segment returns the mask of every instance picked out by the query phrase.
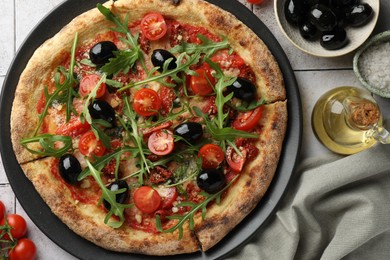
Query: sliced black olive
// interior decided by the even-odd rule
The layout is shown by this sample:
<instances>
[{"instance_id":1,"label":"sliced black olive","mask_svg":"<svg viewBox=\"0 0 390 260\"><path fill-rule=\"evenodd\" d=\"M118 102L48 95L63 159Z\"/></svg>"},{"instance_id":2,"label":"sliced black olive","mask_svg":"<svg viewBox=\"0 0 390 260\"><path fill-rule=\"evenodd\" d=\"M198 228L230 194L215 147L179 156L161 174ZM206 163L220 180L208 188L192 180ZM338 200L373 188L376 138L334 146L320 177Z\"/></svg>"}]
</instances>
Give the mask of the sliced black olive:
<instances>
[{"instance_id":1,"label":"sliced black olive","mask_svg":"<svg viewBox=\"0 0 390 260\"><path fill-rule=\"evenodd\" d=\"M109 61L109 59L115 57L114 51L118 50L117 46L112 42L108 41L103 41L96 44L91 48L89 53L91 61L96 65L103 65Z\"/></svg>"},{"instance_id":2,"label":"sliced black olive","mask_svg":"<svg viewBox=\"0 0 390 260\"><path fill-rule=\"evenodd\" d=\"M300 0L288 0L285 2L284 11L285 17L287 21L291 24L297 25L298 24L306 18L306 15L308 8L304 1Z\"/></svg>"},{"instance_id":3,"label":"sliced black olive","mask_svg":"<svg viewBox=\"0 0 390 260\"><path fill-rule=\"evenodd\" d=\"M321 46L329 50L336 50L341 48L345 46L349 41L347 37L346 32L343 28L337 27L336 28L329 32L323 32L320 42Z\"/></svg>"},{"instance_id":4,"label":"sliced black olive","mask_svg":"<svg viewBox=\"0 0 390 260\"><path fill-rule=\"evenodd\" d=\"M62 156L61 157L59 161L59 171L61 176L67 183L72 184L76 184L78 181L78 177L82 170L80 163L76 157L70 154L66 154Z\"/></svg>"},{"instance_id":5,"label":"sliced black olive","mask_svg":"<svg viewBox=\"0 0 390 260\"><path fill-rule=\"evenodd\" d=\"M222 171L219 169L206 169L201 171L197 178L197 184L200 188L208 193L213 194L214 194L222 190L226 185L226 178Z\"/></svg>"},{"instance_id":6,"label":"sliced black olive","mask_svg":"<svg viewBox=\"0 0 390 260\"><path fill-rule=\"evenodd\" d=\"M194 122L186 122L188 123L183 123L174 128L174 134L183 138L187 141L191 143L198 141L203 135L203 129L201 124Z\"/></svg>"},{"instance_id":7,"label":"sliced black olive","mask_svg":"<svg viewBox=\"0 0 390 260\"><path fill-rule=\"evenodd\" d=\"M89 112L92 118L95 119L102 119L106 121L112 125L113 126L115 126L115 110L106 101L100 100L94 100L88 107Z\"/></svg>"},{"instance_id":8,"label":"sliced black olive","mask_svg":"<svg viewBox=\"0 0 390 260\"><path fill-rule=\"evenodd\" d=\"M366 4L362 4L351 7L349 11L346 14L346 20L348 24L352 26L357 27L361 26L367 23L371 18L373 13L373 9L370 5L365 3Z\"/></svg>"},{"instance_id":9,"label":"sliced black olive","mask_svg":"<svg viewBox=\"0 0 390 260\"><path fill-rule=\"evenodd\" d=\"M170 70L175 69L177 66L176 61L176 57L168 51L163 49L157 49L153 51L151 58L152 63L155 67L159 67L158 71L162 72L163 70L163 66L165 62L166 61L170 58L172 58L173 59L169 62L168 69Z\"/></svg>"},{"instance_id":10,"label":"sliced black olive","mask_svg":"<svg viewBox=\"0 0 390 260\"><path fill-rule=\"evenodd\" d=\"M238 77L233 83L233 84L227 87L227 91L233 92L233 96L242 100L249 102L256 99L256 88L253 83L249 80L241 77Z\"/></svg>"},{"instance_id":11,"label":"sliced black olive","mask_svg":"<svg viewBox=\"0 0 390 260\"><path fill-rule=\"evenodd\" d=\"M108 189L112 191L116 191L125 188L126 190L122 193L120 193L116 194L116 202L122 204L123 204L128 200L129 196L129 187L126 181L122 180L119 180L112 183L108 186ZM106 209L109 210L111 209L111 205L108 201L104 200L103 199L103 203Z\"/></svg>"},{"instance_id":12,"label":"sliced black olive","mask_svg":"<svg viewBox=\"0 0 390 260\"><path fill-rule=\"evenodd\" d=\"M305 39L309 41L311 41L316 40L319 36L319 32L316 27L311 22L307 21L300 24L299 29L301 36Z\"/></svg>"},{"instance_id":13,"label":"sliced black olive","mask_svg":"<svg viewBox=\"0 0 390 260\"><path fill-rule=\"evenodd\" d=\"M316 4L318 5L313 6L310 11L309 14L309 21L314 25L315 25L318 30L323 31L331 31L337 24L337 20L336 16L330 8L326 6L321 4Z\"/></svg>"}]
</instances>

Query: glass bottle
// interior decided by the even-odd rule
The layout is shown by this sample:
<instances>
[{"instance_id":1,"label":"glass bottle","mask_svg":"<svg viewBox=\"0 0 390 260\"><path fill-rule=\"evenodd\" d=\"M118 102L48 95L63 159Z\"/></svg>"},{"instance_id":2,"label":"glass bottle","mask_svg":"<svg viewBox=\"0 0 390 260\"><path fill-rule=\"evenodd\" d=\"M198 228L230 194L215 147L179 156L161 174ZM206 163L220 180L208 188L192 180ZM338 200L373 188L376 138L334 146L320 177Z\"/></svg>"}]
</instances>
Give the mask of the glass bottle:
<instances>
[{"instance_id":1,"label":"glass bottle","mask_svg":"<svg viewBox=\"0 0 390 260\"><path fill-rule=\"evenodd\" d=\"M382 116L379 108L376 102L370 94L370 93L362 89L354 87L338 87L323 94L317 102L313 110L312 117L312 126L317 138L322 142L322 144L332 151L341 154L351 154L359 152L368 148L379 142L389 144L390 142L390 134L382 125Z\"/></svg>"}]
</instances>

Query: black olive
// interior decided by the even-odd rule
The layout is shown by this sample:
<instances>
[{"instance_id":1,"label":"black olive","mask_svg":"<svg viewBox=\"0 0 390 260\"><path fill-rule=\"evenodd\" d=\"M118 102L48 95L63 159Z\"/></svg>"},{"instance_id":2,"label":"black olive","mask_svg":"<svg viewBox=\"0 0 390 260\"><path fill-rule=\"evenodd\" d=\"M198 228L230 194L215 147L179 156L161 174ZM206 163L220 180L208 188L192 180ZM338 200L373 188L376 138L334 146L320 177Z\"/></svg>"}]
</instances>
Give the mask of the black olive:
<instances>
[{"instance_id":1,"label":"black olive","mask_svg":"<svg viewBox=\"0 0 390 260\"><path fill-rule=\"evenodd\" d=\"M168 69L170 70L175 69L177 66L176 61L176 57L168 51L163 49L157 49L153 51L151 58L152 63L155 67L159 67L158 71L162 72L163 70L163 66L165 62L166 61L170 58L172 58L173 59L169 62Z\"/></svg>"},{"instance_id":2,"label":"black olive","mask_svg":"<svg viewBox=\"0 0 390 260\"><path fill-rule=\"evenodd\" d=\"M346 14L346 20L349 25L357 27L365 24L371 19L373 12L373 11L372 7L368 4L362 4L351 7L350 9Z\"/></svg>"},{"instance_id":3,"label":"black olive","mask_svg":"<svg viewBox=\"0 0 390 260\"><path fill-rule=\"evenodd\" d=\"M66 154L62 156L61 156L59 160L59 171L61 176L67 183L72 184L76 184L78 181L78 177L82 170L80 163L76 157L70 154Z\"/></svg>"},{"instance_id":4,"label":"black olive","mask_svg":"<svg viewBox=\"0 0 390 260\"><path fill-rule=\"evenodd\" d=\"M330 8L326 6L321 4L316 4L318 5L313 6L310 11L309 14L309 21L314 25L315 25L318 30L323 31L330 31L335 27L337 23L337 19L336 16Z\"/></svg>"},{"instance_id":5,"label":"black olive","mask_svg":"<svg viewBox=\"0 0 390 260\"><path fill-rule=\"evenodd\" d=\"M90 57L90 60L96 65L103 65L109 61L109 59L115 57L114 51L118 50L117 46L112 42L108 41L103 41L96 44L91 48L89 53Z\"/></svg>"},{"instance_id":6,"label":"black olive","mask_svg":"<svg viewBox=\"0 0 390 260\"><path fill-rule=\"evenodd\" d=\"M306 14L308 9L308 6L301 0L287 0L285 3L284 9L284 13L287 21L291 24L298 24L306 18Z\"/></svg>"},{"instance_id":7,"label":"black olive","mask_svg":"<svg viewBox=\"0 0 390 260\"><path fill-rule=\"evenodd\" d=\"M299 25L299 31L302 37L307 40L311 41L316 40L319 36L319 32L316 27L311 22L307 21Z\"/></svg>"},{"instance_id":8,"label":"black olive","mask_svg":"<svg viewBox=\"0 0 390 260\"><path fill-rule=\"evenodd\" d=\"M233 83L233 84L227 87L227 91L233 92L233 96L242 100L249 102L256 99L256 88L252 82L246 78L238 77Z\"/></svg>"},{"instance_id":9,"label":"black olive","mask_svg":"<svg viewBox=\"0 0 390 260\"><path fill-rule=\"evenodd\" d=\"M106 101L100 100L94 100L88 107L89 112L92 118L95 119L102 119L106 121L112 125L113 126L115 126L115 110Z\"/></svg>"},{"instance_id":10,"label":"black olive","mask_svg":"<svg viewBox=\"0 0 390 260\"><path fill-rule=\"evenodd\" d=\"M341 48L345 46L349 41L347 37L346 32L343 28L337 27L336 28L329 32L323 32L320 42L321 46L329 50L336 50Z\"/></svg>"},{"instance_id":11,"label":"black olive","mask_svg":"<svg viewBox=\"0 0 390 260\"><path fill-rule=\"evenodd\" d=\"M226 185L226 178L222 171L219 169L206 169L201 171L197 178L197 183L198 187L207 192L207 193L214 194L222 190Z\"/></svg>"},{"instance_id":12,"label":"black olive","mask_svg":"<svg viewBox=\"0 0 390 260\"><path fill-rule=\"evenodd\" d=\"M191 143L198 141L203 135L203 129L201 124L194 122L186 122L188 123L183 123L174 128L174 134L183 138L187 141Z\"/></svg>"},{"instance_id":13,"label":"black olive","mask_svg":"<svg viewBox=\"0 0 390 260\"><path fill-rule=\"evenodd\" d=\"M116 202L122 204L123 204L128 200L129 196L129 187L126 181L122 180L117 180L109 185L108 188L108 189L112 191L116 191L125 188L126 190L122 193L120 193L116 194ZM111 209L111 205L108 201L104 200L103 199L103 203L106 209L109 210Z\"/></svg>"}]
</instances>

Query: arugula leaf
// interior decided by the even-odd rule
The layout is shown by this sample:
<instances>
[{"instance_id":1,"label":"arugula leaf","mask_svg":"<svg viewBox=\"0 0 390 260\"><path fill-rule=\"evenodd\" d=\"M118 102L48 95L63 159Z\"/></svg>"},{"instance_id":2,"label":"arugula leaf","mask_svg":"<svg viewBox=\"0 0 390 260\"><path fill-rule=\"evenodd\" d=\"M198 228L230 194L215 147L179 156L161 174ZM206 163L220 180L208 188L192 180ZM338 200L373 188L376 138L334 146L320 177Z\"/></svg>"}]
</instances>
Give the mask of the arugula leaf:
<instances>
[{"instance_id":1,"label":"arugula leaf","mask_svg":"<svg viewBox=\"0 0 390 260\"><path fill-rule=\"evenodd\" d=\"M209 39L205 36L201 34L196 35L202 42L201 44L197 44L185 42L181 42L183 43L174 47L170 50L170 52L175 53L181 53L185 52L189 54L192 54L196 52L200 52L204 54L205 54L204 58L208 58L212 56L216 51L223 49L227 49L227 48L231 49L226 37L224 37L223 41L219 42L215 42Z\"/></svg>"},{"instance_id":2,"label":"arugula leaf","mask_svg":"<svg viewBox=\"0 0 390 260\"><path fill-rule=\"evenodd\" d=\"M84 106L82 111L80 117L81 122L85 123L85 119L89 124L92 124L92 118L89 112L88 105L96 98L96 94L101 84L106 81L107 74L102 74L101 78L100 79L97 83L93 89L88 95L84 103Z\"/></svg>"},{"instance_id":3,"label":"arugula leaf","mask_svg":"<svg viewBox=\"0 0 390 260\"><path fill-rule=\"evenodd\" d=\"M39 116L39 120L36 128L33 135L36 136L42 124L44 119L48 112L49 107L55 102L61 102L66 103L66 122L70 121L71 113L78 115L73 106L73 97L78 96L77 92L74 90L74 86L77 85L78 81L74 76L75 58L76 48L78 40L78 34L76 33L72 46L71 51L71 58L70 62L69 69L67 70L61 67L58 68L58 71L55 76L55 84L56 90L51 94L49 94L48 87L45 87L44 92L46 103L42 113ZM61 84L61 74L65 78Z\"/></svg>"},{"instance_id":4,"label":"arugula leaf","mask_svg":"<svg viewBox=\"0 0 390 260\"><path fill-rule=\"evenodd\" d=\"M86 160L89 170L92 176L98 184L102 191L102 196L99 202L99 204L106 200L111 206L109 211L104 219L104 223L113 228L117 228L121 227L125 220L124 214L124 210L133 206L132 204L123 204L116 202L116 195L122 193L126 191L126 189L120 189L116 191L112 191L107 188L103 182L101 178L100 173L88 160ZM119 217L119 221L113 220L111 219L112 215Z\"/></svg>"},{"instance_id":5,"label":"arugula leaf","mask_svg":"<svg viewBox=\"0 0 390 260\"><path fill-rule=\"evenodd\" d=\"M238 106L233 105L231 102L227 102L227 105L235 110L239 111L240 112L246 112L254 109L261 106L262 105L266 103L264 98L262 97L261 99L257 101L255 100L249 103L245 102L244 102Z\"/></svg>"},{"instance_id":6,"label":"arugula leaf","mask_svg":"<svg viewBox=\"0 0 390 260\"><path fill-rule=\"evenodd\" d=\"M111 127L111 124L104 120L100 119L94 119L91 124L91 128L95 135L98 141L99 139L105 147L109 149L111 149L111 143L110 138L103 130L100 126L107 127Z\"/></svg>"},{"instance_id":7,"label":"arugula leaf","mask_svg":"<svg viewBox=\"0 0 390 260\"><path fill-rule=\"evenodd\" d=\"M173 85L170 83L165 81L166 77L171 77L173 81L179 83L183 83L183 78L178 75L180 72L184 72L184 73L189 75L193 75L196 73L190 69L190 66L199 62L200 57L200 53L197 52L190 56L185 53L180 54L177 58L176 62L177 66L175 69L169 70L168 66L172 59L169 59L165 61L163 66L163 70L160 74L154 75L158 68L156 67L151 70L148 74L147 79L136 82L131 82L127 85L117 90L119 91L123 91L127 89L135 87L144 85L150 82L156 81L163 85L172 87Z\"/></svg>"},{"instance_id":8,"label":"arugula leaf","mask_svg":"<svg viewBox=\"0 0 390 260\"><path fill-rule=\"evenodd\" d=\"M46 156L53 156L57 158L61 157L64 154L72 148L72 138L69 136L64 136L48 134L44 134L36 136L31 138L21 139L20 144L30 152L37 155ZM32 143L38 143L42 149L36 150L32 150L28 145ZM62 146L58 148L58 143L62 143Z\"/></svg>"},{"instance_id":9,"label":"arugula leaf","mask_svg":"<svg viewBox=\"0 0 390 260\"><path fill-rule=\"evenodd\" d=\"M136 62L140 57L139 49L140 48L136 47L129 50L117 51L114 52L115 56L114 58L110 58L108 63L106 63L102 68L101 66L101 70L109 75L113 75L115 76L121 72L122 70L124 74L127 74L131 68L135 65Z\"/></svg>"},{"instance_id":10,"label":"arugula leaf","mask_svg":"<svg viewBox=\"0 0 390 260\"><path fill-rule=\"evenodd\" d=\"M188 207L192 208L183 215L175 215L167 216L167 218L173 220L177 220L177 223L173 226L169 228L164 230L162 227L160 216L156 213L156 227L159 232L167 233L171 233L175 231L175 230L179 230L179 241L183 236L183 226L188 220L190 230L194 230L195 223L194 218L196 213L201 209L202 215L202 219L206 218L207 205L214 200L219 204L220 197L225 190L229 188L234 181L239 177L237 176L229 182L222 190L214 194L209 194L205 192L200 193L205 197L205 200L198 204L191 202L182 202L176 205L178 207Z\"/></svg>"}]
</instances>

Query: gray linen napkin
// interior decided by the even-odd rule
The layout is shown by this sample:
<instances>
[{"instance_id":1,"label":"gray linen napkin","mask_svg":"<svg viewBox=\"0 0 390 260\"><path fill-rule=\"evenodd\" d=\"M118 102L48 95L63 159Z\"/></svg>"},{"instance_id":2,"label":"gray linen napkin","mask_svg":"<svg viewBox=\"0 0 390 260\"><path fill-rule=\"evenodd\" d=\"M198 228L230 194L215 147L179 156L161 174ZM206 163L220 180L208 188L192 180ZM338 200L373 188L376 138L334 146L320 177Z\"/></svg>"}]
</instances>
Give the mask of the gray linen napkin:
<instances>
[{"instance_id":1,"label":"gray linen napkin","mask_svg":"<svg viewBox=\"0 0 390 260\"><path fill-rule=\"evenodd\" d=\"M290 186L276 213L244 248L233 255L229 259L334 259L390 259L390 145L379 145L370 149L351 156L343 157L333 155L325 158L305 160L298 168L294 175Z\"/></svg>"}]
</instances>

